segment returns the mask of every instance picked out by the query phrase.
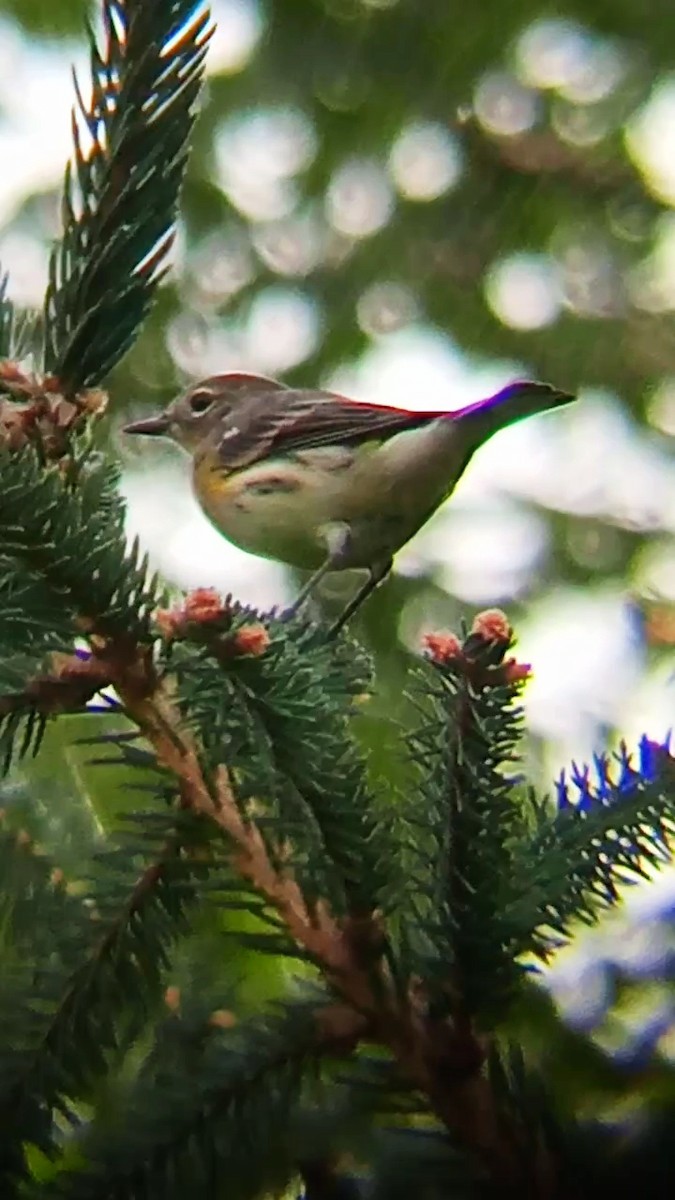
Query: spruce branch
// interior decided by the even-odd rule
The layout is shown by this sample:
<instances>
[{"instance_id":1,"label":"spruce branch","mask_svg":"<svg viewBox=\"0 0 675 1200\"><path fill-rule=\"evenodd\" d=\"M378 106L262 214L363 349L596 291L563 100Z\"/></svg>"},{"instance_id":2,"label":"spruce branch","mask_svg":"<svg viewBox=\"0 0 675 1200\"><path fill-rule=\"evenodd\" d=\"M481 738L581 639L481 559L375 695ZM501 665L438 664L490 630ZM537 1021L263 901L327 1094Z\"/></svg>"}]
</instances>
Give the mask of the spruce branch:
<instances>
[{"instance_id":1,"label":"spruce branch","mask_svg":"<svg viewBox=\"0 0 675 1200\"><path fill-rule=\"evenodd\" d=\"M323 1006L316 996L310 1002L287 1003L282 1011L242 1023L213 1020L213 1015L200 1025L192 1023L178 1012L157 1029L156 1040L136 1080L120 1099L118 1119L94 1121L77 1142L86 1164L73 1172L65 1171L51 1184L36 1189L35 1200L94 1200L102 1195L119 1200L133 1195L156 1196L166 1200L180 1200L191 1191L204 1196L217 1193L224 1184L231 1200L280 1191L295 1173L292 1130L306 1094L321 1095L322 1069L331 1058L340 1060L350 1049L339 1036L333 1041L328 1032L330 1023L316 1020Z\"/></svg>"},{"instance_id":2,"label":"spruce branch","mask_svg":"<svg viewBox=\"0 0 675 1200\"><path fill-rule=\"evenodd\" d=\"M4 775L9 771L19 739L18 758L22 758L30 753L37 755L48 720L58 713L81 711L94 694L109 683L107 673L95 659L58 653L47 655L14 654L7 658L0 658L0 770Z\"/></svg>"},{"instance_id":3,"label":"spruce branch","mask_svg":"<svg viewBox=\"0 0 675 1200\"><path fill-rule=\"evenodd\" d=\"M596 923L601 913L617 903L621 888L649 876L649 868L663 866L671 860L671 845L675 827L675 761L671 755L669 742L658 744L642 738L638 767L624 745L613 762L605 755L595 759L596 782L589 771L573 771L572 790L563 774L558 785L558 807L553 819L543 806L534 807L536 827L531 839L521 844L514 860L514 875L527 883L514 900L514 914L521 924L513 943L516 954L531 951L546 961L555 947L569 939L571 925L580 920L588 924ZM570 798L570 790L578 794L574 803Z\"/></svg>"},{"instance_id":4,"label":"spruce branch","mask_svg":"<svg viewBox=\"0 0 675 1200\"><path fill-rule=\"evenodd\" d=\"M37 1070L29 1090L14 1091L34 1053L44 1028L45 1006L50 1004L69 971L73 969L90 928L90 917L82 898L69 891L62 868L35 843L25 829L5 827L4 813L0 830L0 878L2 882L2 970L0 974L0 1025L4 1033L0 1048L0 1120L2 1131L0 1158L0 1193L15 1194L6 1190L24 1171L23 1155L17 1149L29 1141L47 1153L54 1150L55 1129L43 1089L45 1064L40 1058L35 1064Z\"/></svg>"},{"instance_id":5,"label":"spruce branch","mask_svg":"<svg viewBox=\"0 0 675 1200\"><path fill-rule=\"evenodd\" d=\"M24 564L27 569L43 578L54 598L54 603L69 612L80 632L95 633L104 638L115 629L123 642L150 641L150 614L160 596L157 581L149 580L146 560L141 560L137 544L128 553L124 525L124 506L116 491L117 475L109 462L91 460L79 473L75 488L58 465L46 467L32 446L15 453L0 445L0 467L4 484L0 511L0 544L4 553Z\"/></svg>"},{"instance_id":6,"label":"spruce branch","mask_svg":"<svg viewBox=\"0 0 675 1200\"><path fill-rule=\"evenodd\" d=\"M72 642L72 624L54 602L54 598L38 573L32 573L14 559L0 553L0 660L11 661L14 657L27 655L39 662L41 655L60 644L66 649ZM25 672L22 683L35 672L24 659ZM7 691L0 672L0 694Z\"/></svg>"},{"instance_id":7,"label":"spruce branch","mask_svg":"<svg viewBox=\"0 0 675 1200\"><path fill-rule=\"evenodd\" d=\"M419 973L430 989L436 1009L470 1021L489 1005L499 1009L519 976L510 948L511 932L507 920L513 846L523 822L512 794L512 782L504 768L514 761L523 715L517 704L518 689L526 668L505 657L513 634L503 614L493 610L480 615L463 643L453 635L429 635L426 640L428 656L435 669L431 682L424 678L427 706L421 723L409 739L412 756L420 767L420 788L407 802L408 846L405 862L411 875L401 914L405 968Z\"/></svg>"},{"instance_id":8,"label":"spruce branch","mask_svg":"<svg viewBox=\"0 0 675 1200\"><path fill-rule=\"evenodd\" d=\"M171 679L146 659L120 652L119 634L112 633L98 655L104 657L124 712L151 744L158 764L176 779L183 808L207 819L225 835L226 854L231 865L276 914L292 940L320 970L324 980L347 1015L346 1028L358 1042L363 1036L389 1049L405 1081L427 1097L433 1109L458 1140L497 1175L513 1180L521 1178L521 1167L492 1102L489 1088L481 1072L485 1051L478 1036L457 1021L449 1022L431 1008L426 990L413 979L403 993L390 975L382 916L376 910L357 918L336 916L324 900L309 904L289 864L272 860L257 821L241 814L228 766L222 762L207 770L193 731L186 729ZM207 623L214 614L202 613ZM505 668L496 668L500 679ZM255 640L264 649L264 639Z\"/></svg>"},{"instance_id":9,"label":"spruce branch","mask_svg":"<svg viewBox=\"0 0 675 1200\"><path fill-rule=\"evenodd\" d=\"M167 681L158 678L144 694L128 688L123 673L113 679L127 713L154 747L158 762L178 779L183 804L192 811L209 817L224 833L233 868L256 890L277 913L294 942L305 951L320 970L327 985L350 1015L355 1038L365 1036L389 1049L407 1083L427 1096L434 1111L466 1148L487 1164L495 1175L518 1181L522 1172L515 1151L503 1129L481 1070L485 1052L479 1038L462 1024L450 1023L431 1011L426 993L412 981L406 994L401 995L390 974L385 952L386 938L381 915L375 910L359 919L336 916L324 901L309 906L290 865L273 862L255 819L247 819L240 810L228 767L222 763L206 775L193 732L188 732Z\"/></svg>"},{"instance_id":10,"label":"spruce branch","mask_svg":"<svg viewBox=\"0 0 675 1200\"><path fill-rule=\"evenodd\" d=\"M0 273L0 359L11 358L14 350L15 340L16 316L14 306L7 292L9 277L7 273Z\"/></svg>"},{"instance_id":11,"label":"spruce branch","mask_svg":"<svg viewBox=\"0 0 675 1200\"><path fill-rule=\"evenodd\" d=\"M278 911L294 941L337 979L349 978L348 988L358 1008L369 1007L370 987L362 969L355 971L348 939L340 925L320 901L311 911L290 870L273 864L261 833L254 820L247 821L240 811L227 767L221 763L211 781L205 778L196 746L192 738L183 728L180 714L165 683L159 681L151 694L139 697L122 674L115 677L115 684L128 716L134 720L155 749L157 760L179 780L184 804L193 811L206 816L220 828L232 848L232 866Z\"/></svg>"},{"instance_id":12,"label":"spruce branch","mask_svg":"<svg viewBox=\"0 0 675 1200\"><path fill-rule=\"evenodd\" d=\"M373 807L364 760L347 723L354 714L354 691L345 689L344 658L336 656L330 643L313 647L300 641L274 647L263 658L243 659L231 668L246 689L253 710L258 714L269 741L278 773L290 782L317 824L327 855L339 876L345 899L342 911L356 917L373 912L385 885L387 840L372 816ZM358 681L359 695L363 695L369 682ZM312 745L312 755L305 752Z\"/></svg>"},{"instance_id":13,"label":"spruce branch","mask_svg":"<svg viewBox=\"0 0 675 1200\"><path fill-rule=\"evenodd\" d=\"M63 235L52 254L44 311L45 331L44 368L58 377L68 395L99 382L121 358L134 340L166 269L166 259L173 241L176 209L210 33L208 8L198 0L104 0L102 46L91 33L91 97L86 100L76 83L77 109L73 116L74 160L66 172L63 203Z\"/></svg>"},{"instance_id":14,"label":"spruce branch","mask_svg":"<svg viewBox=\"0 0 675 1200\"><path fill-rule=\"evenodd\" d=\"M37 955L38 966L27 1002L30 1018L22 1043L14 1043L14 1053L0 1083L0 1114L30 1114L37 1096L48 1109L88 1098L94 1081L106 1072L112 1058L119 1053L130 1028L136 1033L159 996L168 948L185 926L186 913L211 865L208 859L187 852L193 845L203 845L203 827L183 813L168 814L154 811L135 815L136 833L121 838L119 846L96 855L96 886L81 888L80 921L66 926L58 943L60 958L55 962L53 949Z\"/></svg>"},{"instance_id":15,"label":"spruce branch","mask_svg":"<svg viewBox=\"0 0 675 1200\"><path fill-rule=\"evenodd\" d=\"M16 659L0 660L0 717L25 708L34 708L45 716L61 713L80 711L95 694L109 684L108 672L99 661L88 655L54 653L48 656L47 666L51 669L32 675L25 669L32 664L27 656L21 662ZM23 685L19 690L17 686L20 681Z\"/></svg>"},{"instance_id":16,"label":"spruce branch","mask_svg":"<svg viewBox=\"0 0 675 1200\"><path fill-rule=\"evenodd\" d=\"M35 329L35 315L28 311L18 312L8 292L9 276L7 272L3 273L0 266L0 364L4 365L3 360L19 360L27 356L33 348ZM1 370L0 372L0 394L4 391Z\"/></svg>"},{"instance_id":17,"label":"spruce branch","mask_svg":"<svg viewBox=\"0 0 675 1200\"><path fill-rule=\"evenodd\" d=\"M202 649L202 655L173 653L172 665L179 679L182 706L188 720L195 721L207 752L218 757L226 743L230 767L236 770L240 797L244 774L251 775L254 794L260 791L260 780L264 774L266 791L277 797L276 837L293 841L298 862L302 853L313 867L319 860L330 865L314 882L306 874L302 888L321 887L336 912L355 916L375 909L385 884L389 842L373 817L365 763L349 724L358 703L371 687L371 667L349 648L319 638L306 626L290 631L282 623L268 622L267 629L258 622L256 615L209 589L197 589L182 606L158 615L169 640ZM305 748L311 744L314 752L308 757Z\"/></svg>"}]
</instances>

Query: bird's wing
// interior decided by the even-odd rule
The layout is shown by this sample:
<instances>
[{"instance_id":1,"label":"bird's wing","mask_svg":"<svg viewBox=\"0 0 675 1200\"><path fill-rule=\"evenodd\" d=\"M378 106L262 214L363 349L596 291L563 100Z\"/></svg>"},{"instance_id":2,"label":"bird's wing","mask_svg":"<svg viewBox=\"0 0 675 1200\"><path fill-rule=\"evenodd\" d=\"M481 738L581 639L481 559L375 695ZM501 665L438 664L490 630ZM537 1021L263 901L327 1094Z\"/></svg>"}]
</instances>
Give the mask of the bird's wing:
<instances>
[{"instance_id":1,"label":"bird's wing","mask_svg":"<svg viewBox=\"0 0 675 1200\"><path fill-rule=\"evenodd\" d=\"M235 405L220 430L218 449L220 460L225 469L236 469L273 455L307 450L336 444L354 446L374 438L384 438L429 422L443 415L438 412L419 412L349 400L336 394L321 391L288 389L282 392L262 394L248 398L245 406Z\"/></svg>"}]
</instances>

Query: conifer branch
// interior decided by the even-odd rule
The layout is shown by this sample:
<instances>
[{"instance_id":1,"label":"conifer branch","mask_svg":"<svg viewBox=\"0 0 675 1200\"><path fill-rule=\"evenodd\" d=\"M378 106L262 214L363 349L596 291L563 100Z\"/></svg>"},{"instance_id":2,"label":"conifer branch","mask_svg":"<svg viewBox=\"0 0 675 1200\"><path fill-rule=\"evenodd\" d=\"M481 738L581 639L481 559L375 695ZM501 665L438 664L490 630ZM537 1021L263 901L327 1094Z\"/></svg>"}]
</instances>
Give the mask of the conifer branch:
<instances>
[{"instance_id":1,"label":"conifer branch","mask_svg":"<svg viewBox=\"0 0 675 1200\"><path fill-rule=\"evenodd\" d=\"M13 303L8 295L7 288L9 279L8 273L0 274L0 359L9 358L13 356L15 337L15 312Z\"/></svg>"},{"instance_id":2,"label":"conifer branch","mask_svg":"<svg viewBox=\"0 0 675 1200\"><path fill-rule=\"evenodd\" d=\"M27 830L7 828L0 828L0 877L3 887L2 971L0 977L0 1026L4 1032L0 1046L0 1126L2 1130L0 1157L0 1192L13 1185L21 1170L21 1154L14 1163L8 1156L13 1143L18 1147L28 1142L41 1147L46 1154L54 1150L54 1125L44 1097L47 1078L54 1080L48 1065L36 1051L45 1027L45 1013L77 960L91 927L90 915L81 897L69 893L62 868L36 847ZM65 1055L79 1053L66 1043ZM31 1075L29 1087L23 1086Z\"/></svg>"},{"instance_id":3,"label":"conifer branch","mask_svg":"<svg viewBox=\"0 0 675 1200\"><path fill-rule=\"evenodd\" d=\"M173 654L173 665L178 675L182 707L188 719L198 722L207 754L221 754L223 739L231 735L236 709L251 732L241 748L245 760L264 759L270 788L284 793L279 802L279 837L288 836L315 860L321 855L326 864L321 879L301 881L308 895L312 884L328 897L337 914L357 917L378 907L386 876L387 840L372 813L364 757L347 721L371 685L371 667L353 650L318 638L306 627L290 632L274 620L265 629L253 614L228 598L224 601L211 589L197 589L181 607L159 613L157 618L169 639L200 648L202 654L185 656ZM311 743L315 752L308 758L304 748Z\"/></svg>"},{"instance_id":4,"label":"conifer branch","mask_svg":"<svg viewBox=\"0 0 675 1200\"><path fill-rule=\"evenodd\" d=\"M96 659L58 653L51 654L41 665L42 669L35 671L35 657L15 653L9 658L0 660L0 770L5 774L9 771L19 735L21 735L18 757L23 758L29 753L36 754L39 749L48 719L59 713L80 712L96 693L109 683L107 672Z\"/></svg>"},{"instance_id":5,"label":"conifer branch","mask_svg":"<svg viewBox=\"0 0 675 1200\"><path fill-rule=\"evenodd\" d=\"M363 1035L390 1048L407 1083L426 1095L441 1121L498 1176L517 1182L522 1173L517 1154L505 1133L481 1069L485 1052L473 1030L430 1017L424 995L398 995L383 957L383 932L378 914L372 913L359 922L336 918L325 903L319 902L310 910L290 868L280 868L272 863L263 838L254 821L246 821L240 812L227 766L221 764L211 782L205 779L197 750L164 683L158 682L142 696L129 690L122 674L113 680L127 712L154 747L158 762L178 778L185 806L208 817L223 831L232 850L232 865L280 915L292 939L309 954L336 995L343 1000L352 1016L354 1036L358 1039Z\"/></svg>"},{"instance_id":6,"label":"conifer branch","mask_svg":"<svg viewBox=\"0 0 675 1200\"><path fill-rule=\"evenodd\" d=\"M34 349L36 326L36 315L30 311L18 312L8 293L9 275L0 268L0 360L20 360ZM5 391L4 382L0 370L0 395Z\"/></svg>"},{"instance_id":7,"label":"conifer branch","mask_svg":"<svg viewBox=\"0 0 675 1200\"><path fill-rule=\"evenodd\" d=\"M44 363L47 371L56 374L68 396L101 380L121 358L135 338L166 269L166 259L174 238L173 225L210 31L208 9L198 0L103 0L103 44L99 47L91 33L91 98L85 99L76 83L77 111L73 116L74 162L66 171L63 204L64 235L52 254L44 309L45 333Z\"/></svg>"},{"instance_id":8,"label":"conifer branch","mask_svg":"<svg viewBox=\"0 0 675 1200\"><path fill-rule=\"evenodd\" d=\"M94 695L110 683L107 670L98 660L89 656L55 654L50 656L51 669L28 677L23 673L24 686L18 691L5 690L2 668L0 664L0 719L14 712L33 708L45 716L63 713L80 711ZM19 673L16 664L8 664L14 666L14 672L18 681Z\"/></svg>"},{"instance_id":9,"label":"conifer branch","mask_svg":"<svg viewBox=\"0 0 675 1200\"><path fill-rule=\"evenodd\" d=\"M500 1008L519 976L510 948L511 930L508 926L512 847L523 821L511 794L512 783L504 769L513 760L523 715L516 702L518 685L524 674L520 664L504 659L513 635L503 614L489 610L477 617L472 633L462 642L453 635L429 635L426 646L435 670L431 685L425 680L426 699L431 708L408 741L420 769L421 783L407 805L411 827L407 865L412 874L402 913L404 969L420 974L441 1011L470 1020L489 1004Z\"/></svg>"},{"instance_id":10,"label":"conifer branch","mask_svg":"<svg viewBox=\"0 0 675 1200\"><path fill-rule=\"evenodd\" d=\"M351 1048L341 1040L330 1040L327 1025L316 1020L323 1007L315 999L308 1003L286 1003L283 1011L244 1023L207 1019L200 1028L191 1028L178 1012L162 1032L163 1045L155 1043L136 1081L126 1091L121 1119L112 1128L107 1120L96 1122L79 1137L77 1147L84 1159L84 1167L64 1173L37 1193L41 1200L95 1200L102 1196L162 1195L162 1200L180 1200L197 1185L198 1195L211 1195L216 1181L226 1182L228 1195L236 1198L280 1192L294 1172L292 1129L305 1087L320 1089L322 1064L330 1059L341 1060Z\"/></svg>"},{"instance_id":11,"label":"conifer branch","mask_svg":"<svg viewBox=\"0 0 675 1200\"><path fill-rule=\"evenodd\" d=\"M554 948L568 939L573 922L581 920L590 925L618 901L621 887L649 877L649 869L670 863L675 829L675 761L671 755L669 743L659 744L643 739L641 745L642 769L637 770L624 746L613 765L605 756L596 757L597 783L594 787L588 770L575 778L579 800L570 803L565 777L558 784L558 809L552 818L543 807L534 812L537 826L530 840L519 847L514 863L514 877L528 882L514 904L521 923L513 940L515 953L533 952L546 961Z\"/></svg>"},{"instance_id":12,"label":"conifer branch","mask_svg":"<svg viewBox=\"0 0 675 1200\"><path fill-rule=\"evenodd\" d=\"M158 681L148 694L138 695L135 680L130 687L123 671L114 675L115 687L122 700L126 714L132 719L154 747L158 762L169 770L179 781L184 805L193 811L205 815L221 829L232 849L232 862L238 873L255 887L281 915L292 938L333 976L341 981L340 990L347 990L358 1009L370 1009L372 999L370 987L362 969L356 969L347 935L321 901L313 911L309 910L302 892L290 871L278 868L273 865L259 829L254 821L246 821L239 810L227 767L221 764L211 785L205 779L196 748L191 738L183 728L180 715L164 683Z\"/></svg>"},{"instance_id":13,"label":"conifer branch","mask_svg":"<svg viewBox=\"0 0 675 1200\"><path fill-rule=\"evenodd\" d=\"M108 462L89 463L78 474L74 488L68 475L68 464L46 468L32 447L16 453L0 445L0 466L2 470L3 494L0 509L0 542L3 552L24 564L28 571L41 576L52 592L55 601L78 622L80 633L97 633L104 638L114 630L128 646L135 640L149 640L150 614L160 596L157 581L148 579L147 562L140 557L137 545L127 553L123 504L117 493L117 474Z\"/></svg>"},{"instance_id":14,"label":"conifer branch","mask_svg":"<svg viewBox=\"0 0 675 1200\"><path fill-rule=\"evenodd\" d=\"M46 954L33 983L29 1004L33 1016L29 1035L3 1076L0 1088L0 1113L30 1112L30 1098L36 1093L50 1109L86 1096L94 1080L105 1071L111 1057L121 1045L121 1014L131 1010L131 1025L137 1030L159 992L167 947L181 930L187 906L193 897L195 881L205 875L209 865L182 853L195 834L182 817L154 813L137 815L144 838L122 840L119 848L97 856L106 869L105 882L80 901L81 919L78 926L64 927L62 943L66 951L61 962L53 964L54 952ZM139 871L134 861L139 853L146 859Z\"/></svg>"}]
</instances>

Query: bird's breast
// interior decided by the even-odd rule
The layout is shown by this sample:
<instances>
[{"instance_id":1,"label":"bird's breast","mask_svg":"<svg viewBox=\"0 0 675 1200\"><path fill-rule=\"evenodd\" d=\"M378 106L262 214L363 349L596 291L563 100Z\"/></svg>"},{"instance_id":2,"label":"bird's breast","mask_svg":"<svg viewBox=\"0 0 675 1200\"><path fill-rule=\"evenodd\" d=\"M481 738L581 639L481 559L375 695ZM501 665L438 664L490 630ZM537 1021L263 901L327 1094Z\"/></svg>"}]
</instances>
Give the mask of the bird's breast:
<instances>
[{"instance_id":1,"label":"bird's breast","mask_svg":"<svg viewBox=\"0 0 675 1200\"><path fill-rule=\"evenodd\" d=\"M413 535L453 487L462 466L449 426L435 421L424 427L400 433L388 439L354 447L339 445L304 450L228 472L214 454L194 457L194 487L198 500L209 519L230 541L247 551L305 569L316 569L326 558L326 528L337 523L347 524L352 532L353 554L346 566L363 567L393 554Z\"/></svg>"},{"instance_id":2,"label":"bird's breast","mask_svg":"<svg viewBox=\"0 0 675 1200\"><path fill-rule=\"evenodd\" d=\"M324 455L322 459L313 451L283 458L265 460L240 470L225 473L220 464L205 456L195 461L193 479L195 493L204 512L219 531L245 551L305 569L313 569L323 562L327 550L322 531L335 517L344 485L337 481L351 466L351 456Z\"/></svg>"}]
</instances>

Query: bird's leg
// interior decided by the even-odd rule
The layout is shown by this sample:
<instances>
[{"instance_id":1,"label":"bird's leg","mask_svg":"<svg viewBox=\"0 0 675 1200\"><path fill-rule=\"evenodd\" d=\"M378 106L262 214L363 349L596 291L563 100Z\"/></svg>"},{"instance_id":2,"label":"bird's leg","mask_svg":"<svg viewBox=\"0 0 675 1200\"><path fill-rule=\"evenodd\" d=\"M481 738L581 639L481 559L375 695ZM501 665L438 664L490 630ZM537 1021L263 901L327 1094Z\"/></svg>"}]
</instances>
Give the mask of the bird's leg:
<instances>
[{"instance_id":1,"label":"bird's leg","mask_svg":"<svg viewBox=\"0 0 675 1200\"><path fill-rule=\"evenodd\" d=\"M297 614L316 587L327 574L334 570L339 570L343 568L345 559L349 554L351 547L351 536L349 526L345 524L336 524L327 529L326 538L328 553L324 562L311 576L289 608L282 613L282 619L288 619L293 617Z\"/></svg>"},{"instance_id":2,"label":"bird's leg","mask_svg":"<svg viewBox=\"0 0 675 1200\"><path fill-rule=\"evenodd\" d=\"M388 575L392 567L392 560L388 559L370 568L368 578L348 603L340 616L330 629L329 636L334 638L368 597Z\"/></svg>"}]
</instances>

